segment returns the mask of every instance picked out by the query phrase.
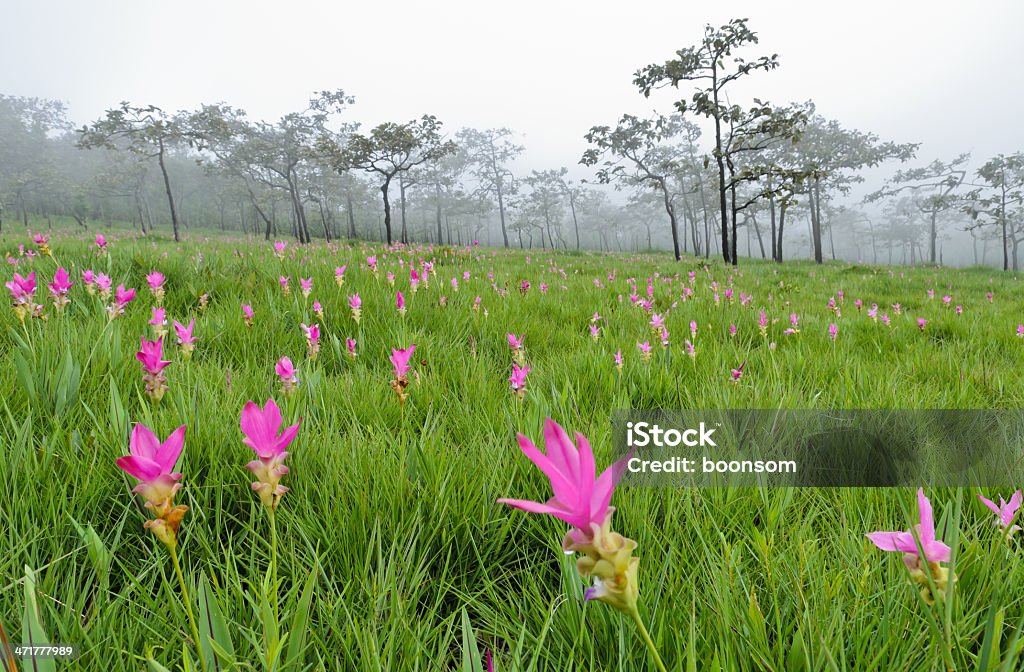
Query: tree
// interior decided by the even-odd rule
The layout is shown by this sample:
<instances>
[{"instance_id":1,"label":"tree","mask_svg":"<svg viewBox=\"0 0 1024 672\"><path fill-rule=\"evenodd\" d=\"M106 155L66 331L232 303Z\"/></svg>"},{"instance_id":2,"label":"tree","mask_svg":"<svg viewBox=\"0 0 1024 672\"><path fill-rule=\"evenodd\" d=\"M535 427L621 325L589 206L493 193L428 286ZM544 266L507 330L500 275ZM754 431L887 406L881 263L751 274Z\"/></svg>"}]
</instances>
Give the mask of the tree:
<instances>
[{"instance_id":1,"label":"tree","mask_svg":"<svg viewBox=\"0 0 1024 672\"><path fill-rule=\"evenodd\" d=\"M392 245L391 209L389 197L389 191L392 180L398 175L427 162L438 160L456 151L458 146L453 142L444 140L441 134L442 123L431 115L425 115L420 119L401 124L389 122L378 125L368 135L353 133L344 146L339 145L334 137L321 136L319 146L321 153L329 158L336 171L343 172L354 168L380 175L382 182L380 188L383 200L386 237L388 245Z\"/></svg>"},{"instance_id":2,"label":"tree","mask_svg":"<svg viewBox=\"0 0 1024 672\"><path fill-rule=\"evenodd\" d=\"M595 147L587 150L580 161L582 165L595 166L605 158L597 172L598 181L605 184L614 183L618 186L647 183L661 194L664 208L669 217L675 257L677 261L681 259L677 218L674 201L676 194L671 178L678 168L677 148L669 142L680 129L681 119L661 116L646 120L626 113L619 121L614 129L608 126L593 126L585 136L586 140Z\"/></svg>"},{"instance_id":3,"label":"tree","mask_svg":"<svg viewBox=\"0 0 1024 672\"><path fill-rule=\"evenodd\" d=\"M505 199L516 191L513 175L507 165L524 151L524 147L512 141L513 132L507 128L500 128L481 130L466 128L458 132L457 139L466 151L471 169L479 183L480 193L494 196L498 206L500 224L505 248L509 246L506 222L506 206Z\"/></svg>"},{"instance_id":4,"label":"tree","mask_svg":"<svg viewBox=\"0 0 1024 672\"><path fill-rule=\"evenodd\" d=\"M778 67L778 55L762 56L750 61L733 55L734 51L748 45L758 43L757 35L747 27L747 19L735 19L717 29L707 24L704 37L700 44L678 50L675 58L660 64L649 65L635 73L634 83L647 98L654 89L669 85L678 89L681 82L696 82L698 86L689 101L683 99L674 103L679 115L691 109L700 115L714 120L715 144L713 155L718 166L720 219L723 256L726 262L730 262L729 227L727 197L725 129L739 108L725 104L726 89L731 83L746 75L761 70L768 71Z\"/></svg>"},{"instance_id":5,"label":"tree","mask_svg":"<svg viewBox=\"0 0 1024 672\"><path fill-rule=\"evenodd\" d=\"M1018 245L1024 238L1024 152L1018 152L1008 156L1001 154L987 161L975 174L984 181L968 194L965 209L976 222L975 226L997 225L1001 232L1003 255L1003 271L1010 269L1010 247L1012 243L1012 267L1014 271L1018 270Z\"/></svg>"},{"instance_id":6,"label":"tree","mask_svg":"<svg viewBox=\"0 0 1024 672\"><path fill-rule=\"evenodd\" d=\"M555 237L556 232L564 248L565 244L561 234L561 221L564 214L563 205L564 189L562 180L565 174L557 170L548 170L544 171L533 171L524 181L530 188L523 201L523 209L529 212L535 220L544 224L541 230L542 242L545 229L552 248L557 248Z\"/></svg>"},{"instance_id":7,"label":"tree","mask_svg":"<svg viewBox=\"0 0 1024 672\"><path fill-rule=\"evenodd\" d=\"M940 214L956 207L961 202L956 192L964 183L967 173L965 166L970 158L970 153L964 153L947 162L936 159L927 166L904 171L897 171L887 182L885 187L867 196L864 201L870 202L881 198L894 196L907 191L914 193L916 206L929 217L929 263L937 263L938 222Z\"/></svg>"},{"instance_id":8,"label":"tree","mask_svg":"<svg viewBox=\"0 0 1024 672\"><path fill-rule=\"evenodd\" d=\"M127 102L122 102L119 108L107 110L104 118L80 129L79 147L88 148L102 147L108 149L123 148L132 153L148 159L156 159L160 168L171 217L174 239L180 242L179 222L170 180L166 164L166 155L169 149L180 143L183 138L178 121L156 106L136 107Z\"/></svg>"},{"instance_id":9,"label":"tree","mask_svg":"<svg viewBox=\"0 0 1024 672\"><path fill-rule=\"evenodd\" d=\"M53 151L52 136L69 129L64 103L52 100L0 95L0 229L2 229L3 204L10 198L22 217L24 225L28 226L29 198L35 194L42 194L53 187L56 177L57 167Z\"/></svg>"},{"instance_id":10,"label":"tree","mask_svg":"<svg viewBox=\"0 0 1024 672\"><path fill-rule=\"evenodd\" d=\"M905 161L913 158L919 145L914 143L900 144L889 141L883 142L874 134L843 128L838 122L814 115L812 106L807 123L803 128L798 142L790 147L785 163L806 175L802 192L808 199L811 223L812 244L815 262L823 264L822 230L823 232L822 201L828 198L830 190L848 194L852 185L864 180L855 172L865 167L874 167L887 160L894 159Z\"/></svg>"}]
</instances>

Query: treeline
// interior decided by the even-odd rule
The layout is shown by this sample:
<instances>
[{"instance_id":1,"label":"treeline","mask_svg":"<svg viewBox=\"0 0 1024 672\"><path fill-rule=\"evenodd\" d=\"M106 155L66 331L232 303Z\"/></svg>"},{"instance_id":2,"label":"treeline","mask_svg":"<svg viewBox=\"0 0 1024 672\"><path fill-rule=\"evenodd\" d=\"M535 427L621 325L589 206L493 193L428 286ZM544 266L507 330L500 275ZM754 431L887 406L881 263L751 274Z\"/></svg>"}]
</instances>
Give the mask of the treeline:
<instances>
[{"instance_id":1,"label":"treeline","mask_svg":"<svg viewBox=\"0 0 1024 672\"><path fill-rule=\"evenodd\" d=\"M272 121L251 119L243 110L221 103L176 112L124 102L85 127L74 128L59 101L0 95L0 227L14 219L29 227L29 217L69 216L85 229L95 222L127 221L144 233L163 228L179 239L183 229L218 229L268 238L291 236L301 242L356 238L408 243L466 244L474 240L509 247L636 251L670 246L676 254L716 255L735 265L743 254L781 261L788 257L841 258L878 263L944 262L943 242L971 236L974 263L987 263L990 247L1000 250L1003 269L1018 268L1018 246L1024 239L1024 154L999 155L972 171L968 154L914 166L919 145L886 141L821 116L811 102L776 105L754 98L745 107L735 103L735 83L780 67L777 55L749 57L758 37L741 18L721 27L707 26L702 43L677 51L673 58L637 70L633 84L646 97L664 89L676 93L671 112L647 117L624 115L612 125L591 127L581 163L594 169L593 183L613 184L623 197L610 196L607 188L570 179L567 167L517 172L516 161L525 150L510 128L462 129L450 134L433 115L403 122L385 122L365 131L345 117L355 99L341 90L318 92L304 108ZM865 170L889 162L902 164L879 189L855 204L850 197Z\"/></svg>"}]
</instances>

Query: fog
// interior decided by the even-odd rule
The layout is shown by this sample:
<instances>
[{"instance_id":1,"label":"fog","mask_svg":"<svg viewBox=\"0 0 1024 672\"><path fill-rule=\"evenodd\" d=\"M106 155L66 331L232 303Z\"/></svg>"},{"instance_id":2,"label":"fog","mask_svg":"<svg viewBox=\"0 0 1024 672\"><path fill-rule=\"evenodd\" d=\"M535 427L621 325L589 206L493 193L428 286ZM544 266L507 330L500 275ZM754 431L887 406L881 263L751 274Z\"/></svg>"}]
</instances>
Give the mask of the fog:
<instances>
[{"instance_id":1,"label":"fog","mask_svg":"<svg viewBox=\"0 0 1024 672\"><path fill-rule=\"evenodd\" d=\"M832 206L854 205L899 170L971 153L970 176L991 157L1024 150L1019 118L1024 105L1024 83L1016 72L1024 4L1008 0L973 3L943 2L784 3L785 9L761 2L639 4L523 2L499 9L468 2L387 4L231 2L142 3L125 1L37 2L15 0L2 7L5 66L0 72L0 93L65 101L68 118L77 126L92 122L123 100L176 112L219 101L247 110L250 119L273 121L304 106L315 91L341 89L356 99L339 117L367 130L381 123L436 115L449 135L461 128L511 128L525 151L509 164L516 175L566 167L570 178L594 182L594 170L578 163L590 145L583 137L594 125L614 125L622 114L672 114L672 102L689 95L689 85L657 91L645 99L631 80L640 67L672 58L676 50L700 42L706 24L719 25L744 16L761 41L736 52L750 58L778 53L779 68L745 77L728 90L729 101L746 108L756 96L777 105L813 100L817 115L890 142L920 143L914 159L901 166L895 160L861 172L867 182L827 198ZM667 217L653 223L652 246L671 247ZM972 263L968 249L950 242L944 262ZM949 221L945 235L957 242L967 221ZM709 121L693 117L702 129L701 152L708 153ZM809 240L793 240L793 258L807 256ZM872 219L884 221L882 203L863 206ZM501 242L492 220L483 231L494 245ZM635 231L618 248L643 247ZM841 240L838 256L861 257ZM625 204L628 193L611 193L611 204ZM587 234L590 247L613 246ZM562 231L547 243L559 245ZM745 255L743 231L738 253Z\"/></svg>"}]
</instances>

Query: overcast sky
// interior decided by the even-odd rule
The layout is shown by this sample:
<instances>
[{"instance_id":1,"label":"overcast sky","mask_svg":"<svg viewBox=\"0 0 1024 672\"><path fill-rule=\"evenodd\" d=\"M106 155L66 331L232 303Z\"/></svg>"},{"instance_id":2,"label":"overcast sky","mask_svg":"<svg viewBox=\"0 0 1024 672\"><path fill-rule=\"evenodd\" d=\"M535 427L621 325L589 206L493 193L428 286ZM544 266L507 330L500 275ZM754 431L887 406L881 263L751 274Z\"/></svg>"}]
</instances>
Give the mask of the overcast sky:
<instances>
[{"instance_id":1,"label":"overcast sky","mask_svg":"<svg viewBox=\"0 0 1024 672\"><path fill-rule=\"evenodd\" d=\"M578 177L588 173L576 164L587 144L582 137L593 124L612 124L621 113L671 112L672 95L660 94L644 101L631 82L634 70L665 58L700 39L704 25L747 16L762 42L743 53L750 57L778 52L782 66L774 72L757 74L732 100L745 104L753 94L777 103L814 99L821 114L890 140L924 142L920 156L924 161L972 150L976 158L1024 149L1024 77L1020 71L1024 49L1024 3L1019 0L842 2L684 2L583 2L522 0L516 3L391 1L387 3L236 0L4 0L0 14L0 93L64 99L75 123L85 123L123 100L175 110L221 100L245 109L254 117L272 119L303 106L314 90L341 88L357 98L349 117L366 125L435 113L449 128L509 126L522 134L527 149L522 168L569 166Z\"/></svg>"}]
</instances>

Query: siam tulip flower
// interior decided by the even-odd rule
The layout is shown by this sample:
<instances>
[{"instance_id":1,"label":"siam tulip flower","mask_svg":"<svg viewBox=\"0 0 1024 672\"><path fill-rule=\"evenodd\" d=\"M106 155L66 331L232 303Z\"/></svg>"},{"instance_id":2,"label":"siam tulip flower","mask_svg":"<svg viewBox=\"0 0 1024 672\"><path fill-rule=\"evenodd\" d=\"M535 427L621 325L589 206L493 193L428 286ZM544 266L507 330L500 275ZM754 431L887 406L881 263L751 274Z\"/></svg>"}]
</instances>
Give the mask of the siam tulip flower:
<instances>
[{"instance_id":1,"label":"siam tulip flower","mask_svg":"<svg viewBox=\"0 0 1024 672\"><path fill-rule=\"evenodd\" d=\"M95 282L95 274L92 270L88 269L83 271L81 275L82 281L85 286L87 291L90 295L94 295L96 291Z\"/></svg>"},{"instance_id":2,"label":"siam tulip flower","mask_svg":"<svg viewBox=\"0 0 1024 672\"><path fill-rule=\"evenodd\" d=\"M879 531L866 534L867 538L883 551L903 553L903 560L910 572L913 581L924 586L921 590L922 596L930 604L935 600L930 590L928 576L922 568L927 564L928 571L938 590L938 595L941 599L950 580L955 582L956 578L948 568L943 567L938 563L950 561L951 548L936 537L934 526L932 507L922 488L918 490L919 524L915 525L914 531L892 532Z\"/></svg>"},{"instance_id":3,"label":"siam tulip flower","mask_svg":"<svg viewBox=\"0 0 1024 672\"><path fill-rule=\"evenodd\" d=\"M155 270L145 276L151 293L158 306L162 303L165 295L165 275Z\"/></svg>"},{"instance_id":4,"label":"siam tulip flower","mask_svg":"<svg viewBox=\"0 0 1024 672\"><path fill-rule=\"evenodd\" d=\"M398 313L403 317L406 315L406 306L404 297L401 291L397 291L396 294L396 305Z\"/></svg>"},{"instance_id":5,"label":"siam tulip flower","mask_svg":"<svg viewBox=\"0 0 1024 672\"><path fill-rule=\"evenodd\" d=\"M325 317L324 316L323 307L319 301L314 301L312 306L314 314L316 315L319 320L324 321Z\"/></svg>"},{"instance_id":6,"label":"siam tulip flower","mask_svg":"<svg viewBox=\"0 0 1024 672\"><path fill-rule=\"evenodd\" d=\"M300 282L301 292L304 298L308 298L310 295L312 290L313 282L312 278L300 278Z\"/></svg>"},{"instance_id":7,"label":"siam tulip flower","mask_svg":"<svg viewBox=\"0 0 1024 672\"><path fill-rule=\"evenodd\" d=\"M694 344L689 340L685 340L684 346L686 353L691 359L695 363L696 353Z\"/></svg>"},{"instance_id":8,"label":"siam tulip flower","mask_svg":"<svg viewBox=\"0 0 1024 672\"><path fill-rule=\"evenodd\" d=\"M292 425L280 431L283 420L280 410L271 397L262 409L252 401L247 402L241 414L240 426L245 437L242 441L255 452L258 459L249 462L246 466L256 477L251 487L259 496L264 505L272 512L278 507L281 498L289 489L280 484L280 479L290 471L283 463L289 454L286 450L297 435L299 424Z\"/></svg>"},{"instance_id":9,"label":"siam tulip flower","mask_svg":"<svg viewBox=\"0 0 1024 672\"><path fill-rule=\"evenodd\" d=\"M56 310L61 311L69 303L68 292L73 284L68 273L63 267L59 267L55 272L53 281L48 286L50 296L54 303Z\"/></svg>"},{"instance_id":10,"label":"siam tulip flower","mask_svg":"<svg viewBox=\"0 0 1024 672\"><path fill-rule=\"evenodd\" d=\"M993 293L991 292L987 292L986 294L986 298L991 304L993 301Z\"/></svg>"},{"instance_id":11,"label":"siam tulip flower","mask_svg":"<svg viewBox=\"0 0 1024 672\"><path fill-rule=\"evenodd\" d=\"M320 328L318 324L314 324L308 327L304 322L301 326L307 341L308 357L314 361L319 351Z\"/></svg>"},{"instance_id":12,"label":"siam tulip flower","mask_svg":"<svg viewBox=\"0 0 1024 672\"><path fill-rule=\"evenodd\" d=\"M287 396L291 395L296 389L300 381L296 377L297 372L290 358L286 356L282 356L275 365L275 373L280 379L283 394Z\"/></svg>"},{"instance_id":13,"label":"siam tulip flower","mask_svg":"<svg viewBox=\"0 0 1024 672\"><path fill-rule=\"evenodd\" d=\"M152 326L156 338L160 338L167 334L167 329L168 323L166 319L165 310L163 307L155 306L152 309L152 318L148 323Z\"/></svg>"},{"instance_id":14,"label":"siam tulip flower","mask_svg":"<svg viewBox=\"0 0 1024 672\"><path fill-rule=\"evenodd\" d=\"M481 303L482 299L480 296L476 296L472 309L475 312L479 313Z\"/></svg>"},{"instance_id":15,"label":"siam tulip flower","mask_svg":"<svg viewBox=\"0 0 1024 672\"><path fill-rule=\"evenodd\" d=\"M111 295L112 279L104 273L98 273L95 278L95 284L99 292L101 299L105 301Z\"/></svg>"},{"instance_id":16,"label":"siam tulip flower","mask_svg":"<svg viewBox=\"0 0 1024 672\"><path fill-rule=\"evenodd\" d=\"M173 324L178 340L177 342L181 350L182 358L187 361L190 358L195 346L194 345L198 339L192 335L195 325L195 320L193 317L187 327L176 320Z\"/></svg>"},{"instance_id":17,"label":"siam tulip flower","mask_svg":"<svg viewBox=\"0 0 1024 672\"><path fill-rule=\"evenodd\" d=\"M105 254L107 251L107 241L102 233L97 233L97 234L94 240L94 243L98 249L101 254Z\"/></svg>"},{"instance_id":18,"label":"siam tulip flower","mask_svg":"<svg viewBox=\"0 0 1024 672\"><path fill-rule=\"evenodd\" d=\"M624 364L622 355L620 347L614 355L614 362L617 370L620 374L622 372Z\"/></svg>"},{"instance_id":19,"label":"siam tulip flower","mask_svg":"<svg viewBox=\"0 0 1024 672\"><path fill-rule=\"evenodd\" d=\"M854 303L856 308L859 313L862 309L863 305L863 301L860 299L856 299Z\"/></svg>"},{"instance_id":20,"label":"siam tulip flower","mask_svg":"<svg viewBox=\"0 0 1024 672\"><path fill-rule=\"evenodd\" d=\"M52 259L52 252L48 244L49 238L48 236L40 232L35 234L33 237L33 241L39 249L39 253L44 256L51 257Z\"/></svg>"},{"instance_id":21,"label":"siam tulip flower","mask_svg":"<svg viewBox=\"0 0 1024 672\"><path fill-rule=\"evenodd\" d=\"M447 304L447 296L442 294L439 298L438 302L441 307L445 307Z\"/></svg>"},{"instance_id":22,"label":"siam tulip flower","mask_svg":"<svg viewBox=\"0 0 1024 672\"><path fill-rule=\"evenodd\" d=\"M663 315L656 313L651 315L650 326L652 333L657 334L663 329L664 325L664 319Z\"/></svg>"},{"instance_id":23,"label":"siam tulip flower","mask_svg":"<svg viewBox=\"0 0 1024 672\"><path fill-rule=\"evenodd\" d=\"M139 482L132 491L143 499L145 507L155 516L143 525L171 550L176 547L178 529L188 506L174 505L173 500L181 485L182 474L173 471L183 449L186 426L179 426L162 444L152 431L138 422L134 427L129 441L129 455L117 458L116 465Z\"/></svg>"},{"instance_id":24,"label":"siam tulip flower","mask_svg":"<svg viewBox=\"0 0 1024 672\"><path fill-rule=\"evenodd\" d=\"M204 312L208 305L209 299L209 295L206 293L202 293L198 298L198 308L201 313Z\"/></svg>"},{"instance_id":25,"label":"siam tulip flower","mask_svg":"<svg viewBox=\"0 0 1024 672\"><path fill-rule=\"evenodd\" d=\"M591 324L595 324L600 321L604 319L603 318L598 312L596 312L591 316L590 321Z\"/></svg>"},{"instance_id":26,"label":"siam tulip flower","mask_svg":"<svg viewBox=\"0 0 1024 672\"><path fill-rule=\"evenodd\" d=\"M1016 334L1018 338L1024 338L1024 324L1018 324L1016 331Z\"/></svg>"},{"instance_id":27,"label":"siam tulip flower","mask_svg":"<svg viewBox=\"0 0 1024 672\"><path fill-rule=\"evenodd\" d=\"M879 319L881 320L881 322L887 326L891 326L891 320L887 314L882 314Z\"/></svg>"},{"instance_id":28,"label":"siam tulip flower","mask_svg":"<svg viewBox=\"0 0 1024 672\"><path fill-rule=\"evenodd\" d=\"M367 264L371 271L376 278L378 275L378 268L376 256L367 256L366 258Z\"/></svg>"},{"instance_id":29,"label":"siam tulip flower","mask_svg":"<svg viewBox=\"0 0 1024 672\"><path fill-rule=\"evenodd\" d=\"M463 279L464 283L469 281L471 277L471 273L468 271L464 271L463 274Z\"/></svg>"},{"instance_id":30,"label":"siam tulip flower","mask_svg":"<svg viewBox=\"0 0 1024 672\"><path fill-rule=\"evenodd\" d=\"M289 285L290 277L288 276L279 276L279 283L282 289L284 296L290 296L290 289Z\"/></svg>"},{"instance_id":31,"label":"siam tulip flower","mask_svg":"<svg viewBox=\"0 0 1024 672\"><path fill-rule=\"evenodd\" d=\"M900 316L902 312L902 309L901 304L897 303L893 303L891 307L895 315Z\"/></svg>"},{"instance_id":32,"label":"siam tulip flower","mask_svg":"<svg viewBox=\"0 0 1024 672\"><path fill-rule=\"evenodd\" d=\"M1001 527L1006 530L1008 536L1024 529L1018 525L1011 525L1024 500L1024 492L1017 490L1011 497L1007 503L1000 495L998 506L992 501L979 494L978 496L982 503L996 515L996 520L992 523Z\"/></svg>"},{"instance_id":33,"label":"siam tulip flower","mask_svg":"<svg viewBox=\"0 0 1024 672\"><path fill-rule=\"evenodd\" d=\"M742 377L744 369L746 363L745 359L737 369L731 369L732 382L739 383Z\"/></svg>"},{"instance_id":34,"label":"siam tulip flower","mask_svg":"<svg viewBox=\"0 0 1024 672\"><path fill-rule=\"evenodd\" d=\"M361 314L361 307L362 303L358 293L348 297L352 318L357 324L360 322Z\"/></svg>"},{"instance_id":35,"label":"siam tulip flower","mask_svg":"<svg viewBox=\"0 0 1024 672\"><path fill-rule=\"evenodd\" d=\"M511 384L510 388L516 395L518 399L522 400L525 396L526 392L526 378L531 368L527 366L521 367L514 363L512 364L512 376L508 379Z\"/></svg>"},{"instance_id":36,"label":"siam tulip flower","mask_svg":"<svg viewBox=\"0 0 1024 672\"><path fill-rule=\"evenodd\" d=\"M948 295L944 295L942 298L942 301L945 307L950 305L952 301L952 297Z\"/></svg>"},{"instance_id":37,"label":"siam tulip flower","mask_svg":"<svg viewBox=\"0 0 1024 672\"><path fill-rule=\"evenodd\" d=\"M253 326L254 314L253 308L249 304L241 303L242 308L245 322L247 327L250 328Z\"/></svg>"},{"instance_id":38,"label":"siam tulip flower","mask_svg":"<svg viewBox=\"0 0 1024 672\"><path fill-rule=\"evenodd\" d=\"M419 283L420 281L418 275L410 280L410 290L414 295L418 290ZM387 275L388 282L391 287L394 287L394 275L390 271Z\"/></svg>"},{"instance_id":39,"label":"siam tulip flower","mask_svg":"<svg viewBox=\"0 0 1024 672\"><path fill-rule=\"evenodd\" d=\"M145 393L155 402L159 402L168 388L166 384L167 380L163 370L172 362L163 360L162 337L153 342L141 337L141 348L136 354L136 359L142 364L143 372L142 377L145 384Z\"/></svg>"},{"instance_id":40,"label":"siam tulip flower","mask_svg":"<svg viewBox=\"0 0 1024 672\"><path fill-rule=\"evenodd\" d=\"M872 308L867 311L868 317L874 321L877 321L878 312L878 308L877 304L873 304Z\"/></svg>"},{"instance_id":41,"label":"siam tulip flower","mask_svg":"<svg viewBox=\"0 0 1024 672\"><path fill-rule=\"evenodd\" d=\"M934 299L934 295L935 295L934 289L929 289L928 288L927 293L929 300L930 300Z\"/></svg>"},{"instance_id":42,"label":"siam tulip flower","mask_svg":"<svg viewBox=\"0 0 1024 672\"><path fill-rule=\"evenodd\" d=\"M357 343L355 339L350 338L346 338L346 350L349 357L354 360L357 356L356 349Z\"/></svg>"},{"instance_id":43,"label":"siam tulip flower","mask_svg":"<svg viewBox=\"0 0 1024 672\"><path fill-rule=\"evenodd\" d=\"M924 332L926 327L928 320L922 317L917 319L917 325L920 331Z\"/></svg>"},{"instance_id":44,"label":"siam tulip flower","mask_svg":"<svg viewBox=\"0 0 1024 672\"><path fill-rule=\"evenodd\" d=\"M963 311L963 307L960 305L956 305L954 313L958 316L962 315Z\"/></svg>"},{"instance_id":45,"label":"siam tulip flower","mask_svg":"<svg viewBox=\"0 0 1024 672\"><path fill-rule=\"evenodd\" d=\"M828 330L829 335L830 339L834 342L836 341L838 334L838 326L834 323L830 323Z\"/></svg>"},{"instance_id":46,"label":"siam tulip flower","mask_svg":"<svg viewBox=\"0 0 1024 672\"><path fill-rule=\"evenodd\" d=\"M526 365L526 354L523 348L522 340L526 336L517 336L514 334L505 334L505 338L508 339L509 347L512 351L512 358L520 367Z\"/></svg>"},{"instance_id":47,"label":"siam tulip flower","mask_svg":"<svg viewBox=\"0 0 1024 672\"><path fill-rule=\"evenodd\" d=\"M642 343L637 342L637 346L640 351L642 360L646 363L646 362L650 362L651 358L652 348L648 340Z\"/></svg>"},{"instance_id":48,"label":"siam tulip flower","mask_svg":"<svg viewBox=\"0 0 1024 672\"><path fill-rule=\"evenodd\" d=\"M347 266L348 265L343 265L340 267L336 267L335 272L335 280L338 287L339 288L343 287L344 283L344 276Z\"/></svg>"},{"instance_id":49,"label":"siam tulip flower","mask_svg":"<svg viewBox=\"0 0 1024 672\"><path fill-rule=\"evenodd\" d=\"M136 291L134 288L126 289L122 283L116 289L114 296L114 302L106 307L109 319L114 320L118 315L123 315L126 307L135 297Z\"/></svg>"},{"instance_id":50,"label":"siam tulip flower","mask_svg":"<svg viewBox=\"0 0 1024 672\"><path fill-rule=\"evenodd\" d=\"M698 328L696 321L691 320L690 325L690 329L692 340L696 340Z\"/></svg>"},{"instance_id":51,"label":"siam tulip flower","mask_svg":"<svg viewBox=\"0 0 1024 672\"><path fill-rule=\"evenodd\" d=\"M409 383L407 375L410 370L409 361L415 349L416 345L415 344L405 349L392 349L392 354L390 360L393 366L394 378L390 383L393 390L399 398L400 404L404 405L407 396L405 390Z\"/></svg>"},{"instance_id":52,"label":"siam tulip flower","mask_svg":"<svg viewBox=\"0 0 1024 672\"><path fill-rule=\"evenodd\" d=\"M595 324L589 325L590 333L591 337L594 342L598 341L600 337L601 328Z\"/></svg>"},{"instance_id":53,"label":"siam tulip flower","mask_svg":"<svg viewBox=\"0 0 1024 672\"><path fill-rule=\"evenodd\" d=\"M521 294L525 296L528 292L531 286L531 285L528 281L524 279L525 280L521 280L519 288ZM546 291L546 286L545 289Z\"/></svg>"},{"instance_id":54,"label":"siam tulip flower","mask_svg":"<svg viewBox=\"0 0 1024 672\"><path fill-rule=\"evenodd\" d=\"M36 289L36 274L33 270L29 275L24 277L17 273L13 273L13 279L5 284L11 295L13 309L20 322L24 323L25 318L29 316L37 317L41 315L43 307L35 303L34 297Z\"/></svg>"},{"instance_id":55,"label":"siam tulip flower","mask_svg":"<svg viewBox=\"0 0 1024 672\"><path fill-rule=\"evenodd\" d=\"M735 338L736 335L738 330L737 325L733 324L730 324L729 331L730 337Z\"/></svg>"},{"instance_id":56,"label":"siam tulip flower","mask_svg":"<svg viewBox=\"0 0 1024 672\"><path fill-rule=\"evenodd\" d=\"M279 259L283 259L284 255L287 245L287 243L283 241L274 241L275 254Z\"/></svg>"},{"instance_id":57,"label":"siam tulip flower","mask_svg":"<svg viewBox=\"0 0 1024 672\"><path fill-rule=\"evenodd\" d=\"M624 471L628 457L613 464L597 476L593 453L590 444L582 434L576 433L575 444L562 427L549 418L545 421L544 434L546 453L542 453L526 436L518 434L520 449L549 479L554 496L544 502L501 498L498 502L527 512L550 515L572 526L563 539L563 550L567 553L577 553L577 569L582 578L593 578L593 585L585 591L585 601L597 599L621 612L631 615L649 648L659 671L666 670L640 618L637 605L639 595L638 576L639 559L632 555L638 544L611 529L614 508L609 505L616 485Z\"/></svg>"},{"instance_id":58,"label":"siam tulip flower","mask_svg":"<svg viewBox=\"0 0 1024 672\"><path fill-rule=\"evenodd\" d=\"M769 322L766 313L763 311L759 311L759 315L758 324L760 332L763 337L767 337L767 331Z\"/></svg>"}]
</instances>

